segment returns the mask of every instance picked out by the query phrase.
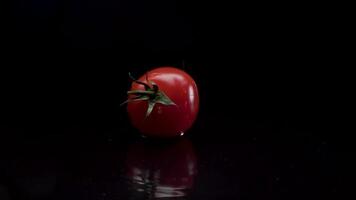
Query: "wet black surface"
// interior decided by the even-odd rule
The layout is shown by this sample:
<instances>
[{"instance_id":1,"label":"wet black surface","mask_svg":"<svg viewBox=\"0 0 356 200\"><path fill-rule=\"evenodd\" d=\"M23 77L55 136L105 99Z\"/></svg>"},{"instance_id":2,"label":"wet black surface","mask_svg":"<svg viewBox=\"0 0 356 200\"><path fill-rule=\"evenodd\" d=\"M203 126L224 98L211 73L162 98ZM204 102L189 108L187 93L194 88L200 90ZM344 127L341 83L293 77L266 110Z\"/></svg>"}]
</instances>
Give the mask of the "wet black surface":
<instances>
[{"instance_id":1,"label":"wet black surface","mask_svg":"<svg viewBox=\"0 0 356 200\"><path fill-rule=\"evenodd\" d=\"M151 199L157 198L178 199L313 199L338 198L344 190L342 179L344 173L339 169L345 169L342 155L334 142L317 138L313 132L295 131L288 127L282 128L264 126L256 128L258 124L250 122L249 126L242 129L229 130L236 136L228 138L223 132L216 131L215 137L203 137L195 131L203 131L197 128L182 138L170 141L153 141L142 138L135 132L122 133L117 130L110 132L102 132L96 129L69 129L44 136L29 136L21 140L13 140L2 147L0 160L0 184L1 200L40 199ZM23 131L28 135L32 131Z\"/></svg>"}]
</instances>

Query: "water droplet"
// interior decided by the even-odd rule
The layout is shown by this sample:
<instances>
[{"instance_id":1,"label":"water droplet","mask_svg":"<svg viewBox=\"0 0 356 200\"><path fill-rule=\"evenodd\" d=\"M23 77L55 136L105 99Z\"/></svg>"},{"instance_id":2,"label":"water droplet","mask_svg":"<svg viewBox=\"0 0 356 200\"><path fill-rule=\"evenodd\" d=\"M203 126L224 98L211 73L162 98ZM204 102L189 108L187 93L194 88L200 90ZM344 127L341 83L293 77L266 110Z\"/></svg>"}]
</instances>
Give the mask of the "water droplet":
<instances>
[{"instance_id":1,"label":"water droplet","mask_svg":"<svg viewBox=\"0 0 356 200\"><path fill-rule=\"evenodd\" d=\"M180 134L180 136L183 136L184 134L185 133L181 131Z\"/></svg>"}]
</instances>

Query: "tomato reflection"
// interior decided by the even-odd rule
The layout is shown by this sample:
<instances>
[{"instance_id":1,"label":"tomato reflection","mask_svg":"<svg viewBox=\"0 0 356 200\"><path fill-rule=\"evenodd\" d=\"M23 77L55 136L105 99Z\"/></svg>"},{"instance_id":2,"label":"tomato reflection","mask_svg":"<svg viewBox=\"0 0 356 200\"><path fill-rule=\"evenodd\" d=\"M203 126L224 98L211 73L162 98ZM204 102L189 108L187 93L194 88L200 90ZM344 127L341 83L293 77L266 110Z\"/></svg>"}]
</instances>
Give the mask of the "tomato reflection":
<instances>
[{"instance_id":1,"label":"tomato reflection","mask_svg":"<svg viewBox=\"0 0 356 200\"><path fill-rule=\"evenodd\" d=\"M126 173L129 183L130 192L133 197L139 199L165 198L170 197L185 197L193 185L194 177L197 172L197 160L191 142L187 139L182 138L181 140L173 142L169 144L163 144L141 141L130 146L127 156L126 165Z\"/></svg>"}]
</instances>

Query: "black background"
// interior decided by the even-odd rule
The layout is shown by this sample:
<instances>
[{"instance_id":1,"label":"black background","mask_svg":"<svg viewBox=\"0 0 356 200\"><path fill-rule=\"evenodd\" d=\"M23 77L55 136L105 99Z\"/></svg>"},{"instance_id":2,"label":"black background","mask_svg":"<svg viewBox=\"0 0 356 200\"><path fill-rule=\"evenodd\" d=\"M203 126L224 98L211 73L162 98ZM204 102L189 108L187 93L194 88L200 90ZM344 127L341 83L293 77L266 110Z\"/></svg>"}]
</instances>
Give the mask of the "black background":
<instances>
[{"instance_id":1,"label":"black background","mask_svg":"<svg viewBox=\"0 0 356 200\"><path fill-rule=\"evenodd\" d=\"M324 32L327 17L315 12L311 9L288 5L282 8L275 5L249 4L224 5L223 3L159 1L150 2L136 1L18 1L11 6L10 13L6 18L9 26L4 29L4 68L3 79L5 107L9 114L7 118L17 126L23 125L40 126L53 123L59 126L83 125L104 126L123 126L119 104L125 97L125 92L129 85L126 73L130 71L139 76L147 70L159 66L169 65L185 69L195 78L200 90L202 100L201 115L209 117L225 117L230 116L237 119L296 119L304 122L313 121L328 112L323 109L323 97L329 95L334 85L323 80L327 78L323 65L332 60L326 53L326 48L331 42L324 42L329 37Z\"/></svg>"},{"instance_id":2,"label":"black background","mask_svg":"<svg viewBox=\"0 0 356 200\"><path fill-rule=\"evenodd\" d=\"M129 83L127 75L129 71L138 76L150 69L160 66L174 66L185 70L195 79L200 90L201 106L198 120L188 133L204 165L196 190L191 198L259 199L261 193L265 198L298 199L330 197L342 191L340 166L345 166L338 154L345 151L338 146L346 134L338 129L335 116L330 116L332 108L326 99L330 99L336 77L326 73L325 65L331 65L334 59L326 53L331 45L329 26L332 21L328 15L323 14L320 5L294 5L248 3L227 4L215 2L119 0L89 1L32 0L11 2L3 26L3 54L1 80L3 101L1 108L4 126L1 130L1 145L12 147L6 157L8 162L22 159L21 155L30 149L29 157L24 162L35 163L46 168L46 164L39 163L31 156L44 154L46 162L53 155L65 155L90 157L98 149L124 149L138 134L131 126L127 118L125 108L118 106L125 98ZM2 174L4 184L11 189L11 176L17 177L17 171ZM255 174L256 170L271 183L259 185ZM54 156L55 163L63 161ZM236 191L236 182L242 186ZM267 163L255 168L259 162ZM14 195L18 200L23 197Z\"/></svg>"}]
</instances>

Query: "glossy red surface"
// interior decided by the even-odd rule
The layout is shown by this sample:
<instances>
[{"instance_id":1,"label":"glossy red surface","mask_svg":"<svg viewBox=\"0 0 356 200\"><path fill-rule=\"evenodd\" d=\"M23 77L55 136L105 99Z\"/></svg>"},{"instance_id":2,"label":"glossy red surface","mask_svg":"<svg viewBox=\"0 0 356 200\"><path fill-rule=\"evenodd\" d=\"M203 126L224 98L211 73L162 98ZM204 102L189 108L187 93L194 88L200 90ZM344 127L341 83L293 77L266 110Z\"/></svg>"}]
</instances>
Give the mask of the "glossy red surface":
<instances>
[{"instance_id":1,"label":"glossy red surface","mask_svg":"<svg viewBox=\"0 0 356 200\"><path fill-rule=\"evenodd\" d=\"M169 137L183 135L192 125L196 119L199 107L199 99L198 90L195 81L184 71L171 67L160 67L147 72L148 80L157 84L160 90L164 92L176 105L168 105L156 104L150 116L146 118L145 116L147 108L147 101L133 102L129 103L127 109L132 123L142 134L150 136L161 137ZM143 86L134 82L130 90L144 90ZM146 75L143 75L139 80L146 83Z\"/></svg>"}]
</instances>

